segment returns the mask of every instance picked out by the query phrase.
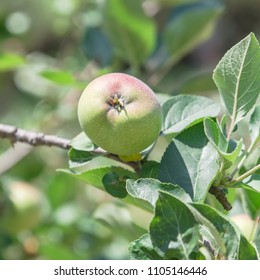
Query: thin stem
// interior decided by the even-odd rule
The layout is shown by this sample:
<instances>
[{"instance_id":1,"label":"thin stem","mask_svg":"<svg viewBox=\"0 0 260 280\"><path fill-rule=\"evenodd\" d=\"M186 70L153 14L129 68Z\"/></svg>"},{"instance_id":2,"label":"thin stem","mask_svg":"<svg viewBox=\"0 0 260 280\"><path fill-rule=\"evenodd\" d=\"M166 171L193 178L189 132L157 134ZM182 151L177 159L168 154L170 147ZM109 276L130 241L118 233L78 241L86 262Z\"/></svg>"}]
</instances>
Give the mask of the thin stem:
<instances>
[{"instance_id":1,"label":"thin stem","mask_svg":"<svg viewBox=\"0 0 260 280\"><path fill-rule=\"evenodd\" d=\"M260 170L260 164L258 164L258 165L251 169L246 172L240 176L233 180L232 180L230 185L232 185L236 183L240 182L246 178L253 174L257 171Z\"/></svg>"},{"instance_id":2,"label":"thin stem","mask_svg":"<svg viewBox=\"0 0 260 280\"><path fill-rule=\"evenodd\" d=\"M232 116L232 120L230 125L229 130L227 134L227 141L229 141L231 137L231 135L233 131L235 124L235 118L236 117Z\"/></svg>"}]
</instances>

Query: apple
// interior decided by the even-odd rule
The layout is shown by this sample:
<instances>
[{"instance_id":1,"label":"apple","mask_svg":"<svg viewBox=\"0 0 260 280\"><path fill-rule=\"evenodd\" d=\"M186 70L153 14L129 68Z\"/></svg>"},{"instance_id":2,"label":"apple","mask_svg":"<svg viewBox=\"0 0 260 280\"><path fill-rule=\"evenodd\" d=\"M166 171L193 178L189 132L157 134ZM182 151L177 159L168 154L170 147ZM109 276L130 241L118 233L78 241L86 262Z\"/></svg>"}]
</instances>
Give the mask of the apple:
<instances>
[{"instance_id":1,"label":"apple","mask_svg":"<svg viewBox=\"0 0 260 280\"><path fill-rule=\"evenodd\" d=\"M142 81L130 75L121 73L109 73L95 79L87 85L80 98L78 105L78 118L82 129L92 142L98 146L111 153L123 156L134 155L139 153L154 143L160 133L162 122L162 112L161 107L153 91Z\"/></svg>"},{"instance_id":2,"label":"apple","mask_svg":"<svg viewBox=\"0 0 260 280\"><path fill-rule=\"evenodd\" d=\"M34 228L41 223L47 213L46 211L48 204L47 206L45 198L43 195L36 187L25 182L19 181L13 181L5 185L5 187L0 190L4 190L5 198L3 202L3 208L1 213L0 226L0 231L2 230L7 233L15 235L22 231L26 230L30 230Z\"/></svg>"}]
</instances>

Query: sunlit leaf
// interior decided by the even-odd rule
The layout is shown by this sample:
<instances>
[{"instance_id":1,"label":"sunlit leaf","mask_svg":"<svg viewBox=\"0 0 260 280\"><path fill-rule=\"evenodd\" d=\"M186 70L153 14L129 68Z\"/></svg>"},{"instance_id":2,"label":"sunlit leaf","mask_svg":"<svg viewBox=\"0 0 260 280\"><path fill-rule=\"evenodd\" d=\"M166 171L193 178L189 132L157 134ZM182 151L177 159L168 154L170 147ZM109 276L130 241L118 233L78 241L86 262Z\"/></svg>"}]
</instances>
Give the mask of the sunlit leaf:
<instances>
[{"instance_id":1,"label":"sunlit leaf","mask_svg":"<svg viewBox=\"0 0 260 280\"><path fill-rule=\"evenodd\" d=\"M138 239L130 243L129 248L129 259L132 260L159 260L163 258L158 254L153 246L149 236L150 235L146 234L144 235Z\"/></svg>"},{"instance_id":2,"label":"sunlit leaf","mask_svg":"<svg viewBox=\"0 0 260 280\"><path fill-rule=\"evenodd\" d=\"M259 216L260 210L260 193L258 193L252 190L246 188L241 192L242 204L245 212L249 214L253 219L255 219Z\"/></svg>"},{"instance_id":3,"label":"sunlit leaf","mask_svg":"<svg viewBox=\"0 0 260 280\"><path fill-rule=\"evenodd\" d=\"M247 188L248 188L259 193L260 193L260 174L254 174L245 179L240 183L239 184L244 187Z\"/></svg>"},{"instance_id":4,"label":"sunlit leaf","mask_svg":"<svg viewBox=\"0 0 260 280\"><path fill-rule=\"evenodd\" d=\"M180 60L187 53L210 37L211 35L216 21L221 14L223 10L221 6L217 5L204 5L200 3L199 5L194 5L186 9L182 7L176 9L174 14L172 18L167 25L164 31L163 35L166 45L168 51L172 57L175 62Z\"/></svg>"},{"instance_id":5,"label":"sunlit leaf","mask_svg":"<svg viewBox=\"0 0 260 280\"><path fill-rule=\"evenodd\" d=\"M136 178L136 174L128 170L118 166L105 166L107 167L103 167L91 169L81 172L75 172L71 170L64 169L59 171L70 175L77 179L81 180L88 184L104 190L103 177L107 174L113 172L119 175L120 176L127 176L130 178Z\"/></svg>"},{"instance_id":6,"label":"sunlit leaf","mask_svg":"<svg viewBox=\"0 0 260 280\"><path fill-rule=\"evenodd\" d=\"M258 253L258 257L260 260L260 224L259 224L257 229L256 234L254 241L255 246Z\"/></svg>"},{"instance_id":7,"label":"sunlit leaf","mask_svg":"<svg viewBox=\"0 0 260 280\"><path fill-rule=\"evenodd\" d=\"M211 119L207 118L204 121L204 127L205 133L211 143L216 149L217 150L221 160L225 169L227 169L232 166L232 164L236 161L239 156L241 152L243 141L242 139L236 144L231 152L229 152L230 146L232 145L228 141L226 137L221 130L221 129L218 124Z\"/></svg>"},{"instance_id":8,"label":"sunlit leaf","mask_svg":"<svg viewBox=\"0 0 260 280\"><path fill-rule=\"evenodd\" d=\"M209 140L221 154L222 152L226 153L227 152L228 146L228 142L225 136L222 132L220 128L216 122L209 118L207 118L204 120L204 124L205 132Z\"/></svg>"},{"instance_id":9,"label":"sunlit leaf","mask_svg":"<svg viewBox=\"0 0 260 280\"><path fill-rule=\"evenodd\" d=\"M173 252L168 252L174 250L174 253L177 259L190 259L190 255L193 250L198 244L198 225L191 211L183 202L176 198L166 193L160 192L160 194L156 204L155 215L150 225L150 234L153 246L165 254L170 253L172 256ZM194 235L196 236L196 240L193 239Z\"/></svg>"},{"instance_id":10,"label":"sunlit leaf","mask_svg":"<svg viewBox=\"0 0 260 280\"><path fill-rule=\"evenodd\" d=\"M46 71L48 70L40 72L40 75L48 80L60 85L75 85L77 82L72 74L68 72L62 71Z\"/></svg>"},{"instance_id":11,"label":"sunlit leaf","mask_svg":"<svg viewBox=\"0 0 260 280\"><path fill-rule=\"evenodd\" d=\"M0 72L8 71L13 70L25 64L26 61L24 57L19 55L8 53L4 53L6 54L0 54Z\"/></svg>"},{"instance_id":12,"label":"sunlit leaf","mask_svg":"<svg viewBox=\"0 0 260 280\"><path fill-rule=\"evenodd\" d=\"M171 98L164 102L162 106L164 120L163 123L162 132L165 134L179 133L186 128L201 121L205 117L215 117L220 113L220 108L218 104L211 100L205 97L188 95L179 95Z\"/></svg>"},{"instance_id":13,"label":"sunlit leaf","mask_svg":"<svg viewBox=\"0 0 260 280\"><path fill-rule=\"evenodd\" d=\"M239 261L240 260L256 260L258 259L257 255L256 250L248 240L242 235L240 237L239 249L238 256Z\"/></svg>"},{"instance_id":14,"label":"sunlit leaf","mask_svg":"<svg viewBox=\"0 0 260 280\"><path fill-rule=\"evenodd\" d=\"M157 200L159 196L159 192L165 192L171 194L171 195L176 197L183 201L188 202L192 201L191 200L188 194L181 188L179 186L168 183L162 183L158 180L149 178L150 179L140 179L136 181L132 180L127 180L127 182L126 187L129 194L134 197L144 200L148 202L154 207Z\"/></svg>"},{"instance_id":15,"label":"sunlit leaf","mask_svg":"<svg viewBox=\"0 0 260 280\"><path fill-rule=\"evenodd\" d=\"M251 116L249 126L251 140L253 143L257 142L260 138L260 105L257 105L255 109Z\"/></svg>"},{"instance_id":16,"label":"sunlit leaf","mask_svg":"<svg viewBox=\"0 0 260 280\"><path fill-rule=\"evenodd\" d=\"M218 172L219 167L217 162L218 156L217 152L210 142L208 140L204 132L203 124L200 123L185 130L176 137L172 141L166 150L162 158L159 179L160 181L179 185L181 187L189 194L194 201L202 201L205 199L207 192Z\"/></svg>"},{"instance_id":17,"label":"sunlit leaf","mask_svg":"<svg viewBox=\"0 0 260 280\"><path fill-rule=\"evenodd\" d=\"M117 55L135 67L137 67L144 62L151 53L155 47L156 31L154 22L148 17L144 13L142 9L141 2L138 0L125 1L111 0L105 2L104 11L104 26Z\"/></svg>"},{"instance_id":18,"label":"sunlit leaf","mask_svg":"<svg viewBox=\"0 0 260 280\"><path fill-rule=\"evenodd\" d=\"M93 151L96 147L93 143L86 135L84 132L82 132L76 136L71 140L70 144L75 150L86 151Z\"/></svg>"},{"instance_id":19,"label":"sunlit leaf","mask_svg":"<svg viewBox=\"0 0 260 280\"><path fill-rule=\"evenodd\" d=\"M213 78L219 90L227 110L231 117L234 124L238 123L254 106L260 91L260 51L259 44L253 33L250 34L227 52L216 67L213 74Z\"/></svg>"},{"instance_id":20,"label":"sunlit leaf","mask_svg":"<svg viewBox=\"0 0 260 280\"><path fill-rule=\"evenodd\" d=\"M214 209L210 206L205 204L193 203L192 206L194 208L203 216L201 218L195 211L194 213L195 217L207 227L211 232L215 238L219 246L219 254L228 259L236 259L239 247L239 235L236 231L231 223L225 218L223 214L219 213L218 211ZM214 231L217 230L217 232Z\"/></svg>"}]
</instances>

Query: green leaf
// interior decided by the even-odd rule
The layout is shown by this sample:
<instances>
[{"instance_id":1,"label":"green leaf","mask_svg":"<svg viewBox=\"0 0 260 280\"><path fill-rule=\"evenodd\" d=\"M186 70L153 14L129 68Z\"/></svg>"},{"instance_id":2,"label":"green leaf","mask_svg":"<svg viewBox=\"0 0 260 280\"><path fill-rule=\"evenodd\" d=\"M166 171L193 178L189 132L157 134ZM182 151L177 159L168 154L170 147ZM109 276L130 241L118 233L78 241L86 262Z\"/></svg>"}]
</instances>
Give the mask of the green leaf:
<instances>
[{"instance_id":1,"label":"green leaf","mask_svg":"<svg viewBox=\"0 0 260 280\"><path fill-rule=\"evenodd\" d=\"M92 169L80 172L77 172L73 170L65 169L60 169L57 171L65 173L75 178L76 179L83 181L89 185L91 185L104 191L107 192L103 179L106 174L113 173L117 174L121 179L128 178L135 180L139 179L138 178L137 174L131 171L120 166L105 166L97 168L91 167ZM149 212L152 212L152 208L149 203L144 203L144 201L129 195L128 196L124 198L124 202L135 205ZM111 190L108 191L111 193Z\"/></svg>"},{"instance_id":2,"label":"green leaf","mask_svg":"<svg viewBox=\"0 0 260 280\"><path fill-rule=\"evenodd\" d=\"M44 192L48 199L48 202L53 210L58 208L67 203L75 200L75 179L71 177L69 177L64 174L60 173L56 173L55 176L53 176L45 180L45 190Z\"/></svg>"},{"instance_id":3,"label":"green leaf","mask_svg":"<svg viewBox=\"0 0 260 280\"><path fill-rule=\"evenodd\" d=\"M145 15L142 9L141 3L139 0L125 1L111 0L105 2L104 9L104 25L110 40L110 41L115 49L116 54L131 65L137 67L145 61L151 53L155 47L156 31L155 25L153 21Z\"/></svg>"},{"instance_id":4,"label":"green leaf","mask_svg":"<svg viewBox=\"0 0 260 280\"><path fill-rule=\"evenodd\" d=\"M168 51L171 55L175 63L197 46L206 40L211 36L216 21L221 14L223 10L221 6L217 5L213 6L209 5L195 5L185 9L182 7L175 9L175 15L172 19L167 25L163 33L163 37Z\"/></svg>"},{"instance_id":5,"label":"green leaf","mask_svg":"<svg viewBox=\"0 0 260 280\"><path fill-rule=\"evenodd\" d=\"M219 124L222 134L226 136L227 128L226 130L227 118L226 114L223 114L222 118L221 119Z\"/></svg>"},{"instance_id":6,"label":"green leaf","mask_svg":"<svg viewBox=\"0 0 260 280\"><path fill-rule=\"evenodd\" d=\"M166 253L164 259L168 260L171 259L185 259L185 261L188 255L190 260L191 259L197 259L197 257L201 254L198 250L200 244L199 244L198 240L199 240L201 236L200 235L199 225L197 225L185 231L180 239L183 239L178 241L182 243L182 248L176 248L176 243L171 244L168 251ZM184 243L185 242L189 243L188 244L188 245Z\"/></svg>"},{"instance_id":7,"label":"green leaf","mask_svg":"<svg viewBox=\"0 0 260 280\"><path fill-rule=\"evenodd\" d=\"M71 140L70 144L72 148L70 149L68 153L69 161L69 167L72 168L76 168L84 165L89 161L94 158L98 156L98 154L91 153L91 151L95 151L96 147L86 135L84 132L82 132L76 136Z\"/></svg>"},{"instance_id":8,"label":"green leaf","mask_svg":"<svg viewBox=\"0 0 260 280\"><path fill-rule=\"evenodd\" d=\"M130 195L137 198L144 200L148 202L154 207L157 200L159 196L159 192L165 192L172 195L185 202L190 202L191 200L189 196L183 189L176 185L174 185L167 183L162 183L159 181L155 179L140 179L136 181L132 180L127 180L126 187L127 190Z\"/></svg>"},{"instance_id":9,"label":"green leaf","mask_svg":"<svg viewBox=\"0 0 260 280\"><path fill-rule=\"evenodd\" d=\"M82 173L74 172L73 170L65 169L61 169L57 171L62 172L63 172L75 178L83 181L88 184L104 190L102 179L107 173L111 172L111 167L107 167L102 167L88 170L85 172L80 172Z\"/></svg>"},{"instance_id":10,"label":"green leaf","mask_svg":"<svg viewBox=\"0 0 260 280\"><path fill-rule=\"evenodd\" d=\"M251 116L249 126L249 130L252 143L255 143L259 141L260 139L260 105L259 105L257 106L256 106L254 111Z\"/></svg>"},{"instance_id":11,"label":"green leaf","mask_svg":"<svg viewBox=\"0 0 260 280\"><path fill-rule=\"evenodd\" d=\"M239 156L241 152L243 141L242 139L236 144L234 149L232 152L228 153L228 149L230 149L230 146L225 136L222 132L221 129L217 123L212 120L208 118L207 117L204 121L204 127L205 133L211 143L216 149L223 163L224 168L226 169L230 168L235 161L236 161Z\"/></svg>"},{"instance_id":12,"label":"green leaf","mask_svg":"<svg viewBox=\"0 0 260 280\"><path fill-rule=\"evenodd\" d=\"M204 259L211 260L216 259L218 255L221 250L220 248L223 247L225 248L221 239L221 235L219 234L217 230L211 223L209 227L208 227L201 222L196 216L196 214L195 213L195 217L197 221L202 223L200 226L200 233L202 237L203 241L203 245L200 249L200 251L204 257ZM207 226L208 226L210 222L209 221L204 218L204 222L206 221ZM219 243L219 239L221 240L220 245ZM213 230L213 235L212 233Z\"/></svg>"},{"instance_id":13,"label":"green leaf","mask_svg":"<svg viewBox=\"0 0 260 280\"><path fill-rule=\"evenodd\" d=\"M181 133L174 139L172 141L166 150L162 158L159 179L160 181L179 185L181 187L189 194L194 201L204 201L207 194L208 190L216 176L219 168L217 161L218 155L215 149L208 140L204 132L203 124L199 123L187 129Z\"/></svg>"},{"instance_id":14,"label":"green leaf","mask_svg":"<svg viewBox=\"0 0 260 280\"><path fill-rule=\"evenodd\" d=\"M222 153L223 156L225 161L225 166L227 167L232 165L237 159L241 153L241 152L243 145L243 139L240 139L236 145L235 146L234 150L229 153ZM230 147L231 140L229 143L229 149Z\"/></svg>"},{"instance_id":15,"label":"green leaf","mask_svg":"<svg viewBox=\"0 0 260 280\"><path fill-rule=\"evenodd\" d=\"M103 202L99 204L95 210L91 215L96 221L110 230L110 234L117 235L121 239L133 240L133 238L139 238L139 236L146 233L145 229L133 223L132 218L126 206L122 203L115 203L115 201L107 202ZM104 235L104 229L96 229L100 231L98 235ZM88 221L90 217L86 217ZM85 221L84 221L84 223L90 223ZM111 238L109 242L111 242ZM93 247L95 248L95 244ZM94 234L97 235L98 233ZM109 254L106 255L109 256Z\"/></svg>"},{"instance_id":16,"label":"green leaf","mask_svg":"<svg viewBox=\"0 0 260 280\"><path fill-rule=\"evenodd\" d=\"M170 6L170 7L178 5L188 4L201 1L202 0L154 0L158 2L159 2L160 5Z\"/></svg>"},{"instance_id":17,"label":"green leaf","mask_svg":"<svg viewBox=\"0 0 260 280\"><path fill-rule=\"evenodd\" d=\"M210 206L203 204L194 203L190 206L194 208L209 222L202 221L200 216L195 212L193 213L197 219L204 223L209 230L212 231L212 224L219 233L224 244L225 248L221 248L221 244L219 247L221 249L219 257L225 258L230 260L233 259L257 259L256 252L253 247L239 231L235 229L229 220L222 214L218 212ZM217 236L216 240L219 238Z\"/></svg>"},{"instance_id":18,"label":"green leaf","mask_svg":"<svg viewBox=\"0 0 260 280\"><path fill-rule=\"evenodd\" d=\"M228 142L217 123L212 120L213 119L207 118L205 119L204 120L204 127L205 133L211 143L213 144L220 154L227 152L228 146Z\"/></svg>"},{"instance_id":19,"label":"green leaf","mask_svg":"<svg viewBox=\"0 0 260 280\"><path fill-rule=\"evenodd\" d=\"M169 134L178 133L190 126L202 121L204 117L216 117L220 111L220 107L213 101L205 97L188 95L179 95L171 98L163 103L162 107L163 113L163 120L164 118L162 130L165 135Z\"/></svg>"},{"instance_id":20,"label":"green leaf","mask_svg":"<svg viewBox=\"0 0 260 280\"><path fill-rule=\"evenodd\" d=\"M73 85L77 83L77 82L72 74L68 72L62 71L43 71L39 73L41 74L40 75L48 80L60 85Z\"/></svg>"},{"instance_id":21,"label":"green leaf","mask_svg":"<svg viewBox=\"0 0 260 280\"><path fill-rule=\"evenodd\" d=\"M158 178L159 171L160 165L161 164L155 161L146 161L142 166L140 173L140 177L145 178Z\"/></svg>"},{"instance_id":22,"label":"green leaf","mask_svg":"<svg viewBox=\"0 0 260 280\"><path fill-rule=\"evenodd\" d=\"M260 193L260 174L254 174L250 176L245 179L240 183L238 183L244 187L244 188L248 188L259 193Z\"/></svg>"},{"instance_id":23,"label":"green leaf","mask_svg":"<svg viewBox=\"0 0 260 280\"><path fill-rule=\"evenodd\" d=\"M104 33L103 30L102 31L98 25L98 27L94 26L89 26L86 30L86 32L83 39L82 46L83 49L89 58L96 60L102 67L107 66L109 66L112 62L112 58L113 50L111 45Z\"/></svg>"},{"instance_id":24,"label":"green leaf","mask_svg":"<svg viewBox=\"0 0 260 280\"><path fill-rule=\"evenodd\" d=\"M235 230L230 222L225 218L223 214L220 213L208 205L204 204L194 203L190 206L194 208L203 216L201 221L211 232L215 236L215 240L219 243L220 255L229 259L236 259L237 257L239 245L239 234ZM198 220L202 218L194 211L193 213ZM217 234L214 231L215 228L220 235L221 240ZM203 218L206 219L207 220L203 220Z\"/></svg>"},{"instance_id":25,"label":"green leaf","mask_svg":"<svg viewBox=\"0 0 260 280\"><path fill-rule=\"evenodd\" d=\"M258 257L260 260L260 223L258 226L258 229L257 229L254 241L255 246L258 253Z\"/></svg>"},{"instance_id":26,"label":"green leaf","mask_svg":"<svg viewBox=\"0 0 260 280\"><path fill-rule=\"evenodd\" d=\"M227 52L216 67L213 74L213 78L219 90L227 110L231 117L233 124L238 123L254 106L260 91L260 51L259 44L253 33L250 34Z\"/></svg>"},{"instance_id":27,"label":"green leaf","mask_svg":"<svg viewBox=\"0 0 260 280\"><path fill-rule=\"evenodd\" d=\"M242 235L240 237L239 247L238 258L240 260L256 260L258 259L256 250L255 249L249 241Z\"/></svg>"},{"instance_id":28,"label":"green leaf","mask_svg":"<svg viewBox=\"0 0 260 280\"><path fill-rule=\"evenodd\" d=\"M96 147L94 143L88 138L84 132L82 132L76 136L71 140L70 144L75 150L86 151L92 151L97 148Z\"/></svg>"},{"instance_id":29,"label":"green leaf","mask_svg":"<svg viewBox=\"0 0 260 280\"><path fill-rule=\"evenodd\" d=\"M117 173L113 172L112 172L105 174L102 179L102 182L104 186L106 191L111 195L115 197L121 198L125 198L127 196L126 185L126 180L127 176L122 176L120 177Z\"/></svg>"},{"instance_id":30,"label":"green leaf","mask_svg":"<svg viewBox=\"0 0 260 280\"><path fill-rule=\"evenodd\" d=\"M176 67L171 72L175 77L175 82L171 82L175 85L172 91L176 92L180 92L183 94L192 94L195 96L198 94L203 95L203 92L206 96L210 92L214 91L215 89L215 84L212 78L212 71L209 69L206 70L204 69L199 70L198 67L191 69L188 70L187 67ZM177 71L178 75L174 73L176 73Z\"/></svg>"},{"instance_id":31,"label":"green leaf","mask_svg":"<svg viewBox=\"0 0 260 280\"><path fill-rule=\"evenodd\" d=\"M152 244L149 234L145 234L137 240L134 241L130 243L129 248L129 259L132 260L159 260L163 258L155 251L155 250Z\"/></svg>"},{"instance_id":32,"label":"green leaf","mask_svg":"<svg viewBox=\"0 0 260 280\"><path fill-rule=\"evenodd\" d=\"M57 260L83 260L84 258L83 256L78 253L77 252L76 250L74 251L69 248L63 244L58 243L56 240L56 242L50 241L52 242L46 242L40 245L40 251L41 257L42 255L44 259Z\"/></svg>"},{"instance_id":33,"label":"green leaf","mask_svg":"<svg viewBox=\"0 0 260 280\"><path fill-rule=\"evenodd\" d=\"M242 193L241 194L243 208L245 209L245 212L249 214L252 218L252 219L256 219L259 215L260 211L260 193L256 193L256 192L249 189L243 189Z\"/></svg>"},{"instance_id":34,"label":"green leaf","mask_svg":"<svg viewBox=\"0 0 260 280\"><path fill-rule=\"evenodd\" d=\"M244 168L245 168L244 172L247 171L248 171L253 168L259 164L260 164L260 146L259 146L255 148L253 152L248 155L246 160L244 164ZM258 172L257 172L255 173L260 173Z\"/></svg>"},{"instance_id":35,"label":"green leaf","mask_svg":"<svg viewBox=\"0 0 260 280\"><path fill-rule=\"evenodd\" d=\"M68 153L69 161L69 167L72 168L78 167L84 165L84 164L92 159L98 155L96 155L88 151L85 151L77 150L73 148L71 148Z\"/></svg>"},{"instance_id":36,"label":"green leaf","mask_svg":"<svg viewBox=\"0 0 260 280\"><path fill-rule=\"evenodd\" d=\"M198 244L198 225L192 213L186 205L178 199L166 193L160 192L160 194L156 204L155 215L150 225L150 234L152 242L156 250L160 251L165 255L170 254L172 259L175 255L177 259L190 259L190 255L195 248ZM195 235L197 238L193 239Z\"/></svg>"},{"instance_id":37,"label":"green leaf","mask_svg":"<svg viewBox=\"0 0 260 280\"><path fill-rule=\"evenodd\" d=\"M19 55L8 53L4 53L6 54L0 54L0 72L8 71L13 70L25 64L25 58Z\"/></svg>"},{"instance_id":38,"label":"green leaf","mask_svg":"<svg viewBox=\"0 0 260 280\"><path fill-rule=\"evenodd\" d=\"M63 172L72 176L77 179L81 180L88 184L104 190L103 177L107 174L112 172L117 174L122 177L124 176L128 176L130 178L136 179L136 174L128 170L118 166L105 166L107 167L103 167L91 169L81 172L75 172L71 170L66 169L62 169L58 171Z\"/></svg>"}]
</instances>

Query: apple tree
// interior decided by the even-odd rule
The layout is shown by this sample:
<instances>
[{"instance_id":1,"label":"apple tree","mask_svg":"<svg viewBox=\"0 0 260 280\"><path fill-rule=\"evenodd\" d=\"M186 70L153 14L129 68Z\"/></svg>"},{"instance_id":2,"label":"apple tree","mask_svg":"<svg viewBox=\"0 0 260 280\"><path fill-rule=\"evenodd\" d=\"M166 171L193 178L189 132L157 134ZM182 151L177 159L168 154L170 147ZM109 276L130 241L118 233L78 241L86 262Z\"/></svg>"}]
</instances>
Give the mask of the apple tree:
<instances>
[{"instance_id":1,"label":"apple tree","mask_svg":"<svg viewBox=\"0 0 260 280\"><path fill-rule=\"evenodd\" d=\"M26 105L22 111L20 105L11 107L0 125L0 140L3 145L0 149L0 174L4 174L0 181L0 257L5 259L17 257L22 258L70 259L125 258L143 260L190 259L194 260L215 259L255 260L260 258L260 228L259 224L260 202L260 48L257 36L252 32L232 46L212 69L205 71L189 65L185 60L191 52L195 53L202 44L209 39L225 8L219 1L136 1L87 1L87 18L81 13L83 4L78 0L78 7L71 4L70 13L64 22L64 10L60 10L59 20L50 19L48 27L53 25L53 31L44 30L51 36L58 26L62 26L59 31L70 35L73 43L79 41L73 37L76 33L65 24L69 17L73 18L80 34L84 34L81 48L84 53L77 51L69 39L59 59L34 53L24 55L7 52L0 55L0 70L9 79L8 73L14 73L14 82L20 93L32 95L21 100ZM61 148L61 150L43 147L33 153L32 147L41 145ZM7 35L6 47L13 42ZM28 120L19 124L25 114ZM11 30L11 21L10 17L7 26ZM26 143L20 150L18 143ZM58 11L58 4L51 7ZM118 248L124 248L122 254Z\"/></svg>"}]
</instances>

